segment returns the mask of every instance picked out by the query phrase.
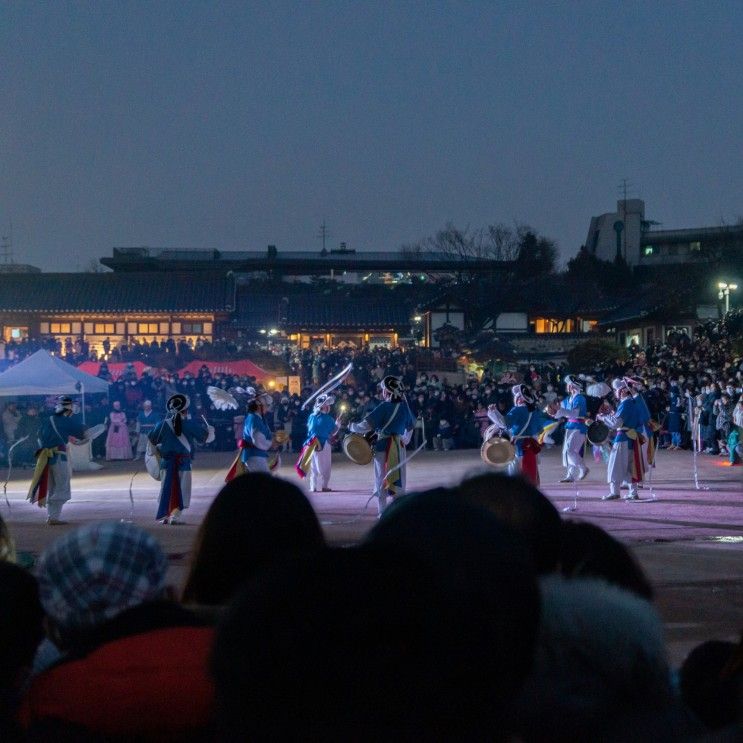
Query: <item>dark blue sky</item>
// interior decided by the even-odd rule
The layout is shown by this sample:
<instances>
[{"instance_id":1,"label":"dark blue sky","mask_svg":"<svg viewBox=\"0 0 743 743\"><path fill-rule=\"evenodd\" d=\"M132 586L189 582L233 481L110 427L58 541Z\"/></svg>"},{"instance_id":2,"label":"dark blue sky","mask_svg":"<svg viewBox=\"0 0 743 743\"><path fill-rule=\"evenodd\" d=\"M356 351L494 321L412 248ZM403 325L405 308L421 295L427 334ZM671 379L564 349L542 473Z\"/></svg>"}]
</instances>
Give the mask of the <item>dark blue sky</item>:
<instances>
[{"instance_id":1,"label":"dark blue sky","mask_svg":"<svg viewBox=\"0 0 743 743\"><path fill-rule=\"evenodd\" d=\"M459 225L522 221L557 240L566 258L584 241L590 216L613 209L622 177L632 181L632 194L646 199L648 216L671 228L732 222L743 214L743 5L739 2L318 2L3 2L0 6L0 228L4 235L12 219L16 262L30 262L49 270L76 270L119 245L215 247L226 249L319 249L318 225L327 218L334 244L341 240L358 249L392 249L430 234L450 220Z\"/></svg>"}]
</instances>

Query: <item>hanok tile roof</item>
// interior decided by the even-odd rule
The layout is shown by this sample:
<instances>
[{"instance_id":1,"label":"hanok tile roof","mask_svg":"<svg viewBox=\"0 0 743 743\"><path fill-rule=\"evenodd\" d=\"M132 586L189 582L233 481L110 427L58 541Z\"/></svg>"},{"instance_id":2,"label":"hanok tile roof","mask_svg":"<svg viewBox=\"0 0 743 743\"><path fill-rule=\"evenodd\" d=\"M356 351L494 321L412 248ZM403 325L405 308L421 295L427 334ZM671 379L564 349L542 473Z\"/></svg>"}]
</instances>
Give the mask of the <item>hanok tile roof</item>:
<instances>
[{"instance_id":1,"label":"hanok tile roof","mask_svg":"<svg viewBox=\"0 0 743 743\"><path fill-rule=\"evenodd\" d=\"M241 285L238 289L237 310L233 323L239 328L256 329L275 327L291 330L376 329L395 329L410 325L416 303L414 296L398 292L357 292L352 290L326 293L310 289L301 292L288 290L279 294L270 294L263 292L251 292L249 288Z\"/></svg>"},{"instance_id":2,"label":"hanok tile roof","mask_svg":"<svg viewBox=\"0 0 743 743\"><path fill-rule=\"evenodd\" d=\"M223 273L167 273L157 272L132 274L110 273L53 273L0 275L0 311L16 312L230 312L234 298L234 278Z\"/></svg>"}]
</instances>

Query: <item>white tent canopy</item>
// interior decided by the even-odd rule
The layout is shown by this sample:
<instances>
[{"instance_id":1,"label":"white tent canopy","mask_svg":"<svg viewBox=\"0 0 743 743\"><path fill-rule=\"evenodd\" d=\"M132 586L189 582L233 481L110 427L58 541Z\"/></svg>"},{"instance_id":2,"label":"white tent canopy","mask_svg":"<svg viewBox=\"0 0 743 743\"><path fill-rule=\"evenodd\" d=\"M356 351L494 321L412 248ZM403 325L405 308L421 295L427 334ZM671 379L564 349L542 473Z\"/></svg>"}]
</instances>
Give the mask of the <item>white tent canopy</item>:
<instances>
[{"instance_id":1,"label":"white tent canopy","mask_svg":"<svg viewBox=\"0 0 743 743\"><path fill-rule=\"evenodd\" d=\"M110 383L82 371L43 350L39 350L19 363L0 374L0 396L47 395L62 395L108 393Z\"/></svg>"}]
</instances>

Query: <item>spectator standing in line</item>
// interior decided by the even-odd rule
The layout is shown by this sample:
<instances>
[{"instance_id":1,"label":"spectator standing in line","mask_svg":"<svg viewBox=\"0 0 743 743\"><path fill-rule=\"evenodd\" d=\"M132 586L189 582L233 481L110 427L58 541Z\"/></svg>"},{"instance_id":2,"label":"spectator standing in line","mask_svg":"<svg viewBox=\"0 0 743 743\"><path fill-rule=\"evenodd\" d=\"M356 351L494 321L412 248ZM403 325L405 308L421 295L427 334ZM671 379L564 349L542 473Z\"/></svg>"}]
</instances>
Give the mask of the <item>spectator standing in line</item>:
<instances>
[{"instance_id":1,"label":"spectator standing in line","mask_svg":"<svg viewBox=\"0 0 743 743\"><path fill-rule=\"evenodd\" d=\"M132 449L128 429L126 413L122 410L122 406L120 400L114 400L111 411L109 415L109 426L106 441L106 458L108 461L115 460L128 460L132 459Z\"/></svg>"},{"instance_id":2,"label":"spectator standing in line","mask_svg":"<svg viewBox=\"0 0 743 743\"><path fill-rule=\"evenodd\" d=\"M2 420L4 433L7 445L10 446L16 439L16 431L21 419L21 413L18 411L16 402L11 402L6 405L2 415Z\"/></svg>"}]
</instances>

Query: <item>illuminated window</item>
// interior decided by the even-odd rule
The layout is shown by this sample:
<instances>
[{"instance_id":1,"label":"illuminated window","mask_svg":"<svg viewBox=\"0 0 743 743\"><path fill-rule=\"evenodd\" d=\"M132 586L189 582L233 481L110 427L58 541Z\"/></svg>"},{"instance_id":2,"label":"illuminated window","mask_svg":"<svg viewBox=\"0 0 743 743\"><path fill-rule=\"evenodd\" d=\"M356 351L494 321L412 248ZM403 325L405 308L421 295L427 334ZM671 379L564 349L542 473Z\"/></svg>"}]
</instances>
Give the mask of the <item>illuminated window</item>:
<instances>
[{"instance_id":1,"label":"illuminated window","mask_svg":"<svg viewBox=\"0 0 743 743\"><path fill-rule=\"evenodd\" d=\"M203 333L203 323L182 323L182 334L199 334Z\"/></svg>"},{"instance_id":2,"label":"illuminated window","mask_svg":"<svg viewBox=\"0 0 743 743\"><path fill-rule=\"evenodd\" d=\"M701 251L701 242L697 241L698 242L691 242L689 246L690 251L693 252L697 252Z\"/></svg>"},{"instance_id":3,"label":"illuminated window","mask_svg":"<svg viewBox=\"0 0 743 743\"><path fill-rule=\"evenodd\" d=\"M71 334L71 323L56 323L52 322L50 325L50 332L53 334Z\"/></svg>"},{"instance_id":4,"label":"illuminated window","mask_svg":"<svg viewBox=\"0 0 743 743\"><path fill-rule=\"evenodd\" d=\"M107 335L114 334L115 330L115 323L107 323L94 323L94 334Z\"/></svg>"},{"instance_id":5,"label":"illuminated window","mask_svg":"<svg viewBox=\"0 0 743 743\"><path fill-rule=\"evenodd\" d=\"M572 319L540 318L535 318L531 323L534 327L534 332L538 334L551 333L573 333L576 325Z\"/></svg>"},{"instance_id":6,"label":"illuminated window","mask_svg":"<svg viewBox=\"0 0 743 743\"><path fill-rule=\"evenodd\" d=\"M153 335L158 333L159 326L158 323L137 323L137 333L145 335Z\"/></svg>"},{"instance_id":7,"label":"illuminated window","mask_svg":"<svg viewBox=\"0 0 743 743\"><path fill-rule=\"evenodd\" d=\"M40 326L40 333L43 334L49 334L50 330L50 324L47 322L41 322L39 328Z\"/></svg>"},{"instance_id":8,"label":"illuminated window","mask_svg":"<svg viewBox=\"0 0 743 743\"><path fill-rule=\"evenodd\" d=\"M646 256L652 256L654 252L654 246L651 245L647 245L643 247L643 254Z\"/></svg>"}]
</instances>

